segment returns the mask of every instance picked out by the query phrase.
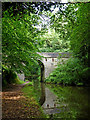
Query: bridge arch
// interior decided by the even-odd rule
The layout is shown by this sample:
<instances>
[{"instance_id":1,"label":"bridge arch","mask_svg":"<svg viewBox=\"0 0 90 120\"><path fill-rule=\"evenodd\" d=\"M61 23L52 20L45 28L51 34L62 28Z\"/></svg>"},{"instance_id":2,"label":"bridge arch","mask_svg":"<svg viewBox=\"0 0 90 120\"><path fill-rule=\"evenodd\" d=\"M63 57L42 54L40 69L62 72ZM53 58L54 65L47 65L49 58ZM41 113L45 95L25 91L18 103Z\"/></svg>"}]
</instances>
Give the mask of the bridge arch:
<instances>
[{"instance_id":1,"label":"bridge arch","mask_svg":"<svg viewBox=\"0 0 90 120\"><path fill-rule=\"evenodd\" d=\"M40 64L41 72L41 78L40 82L44 82L45 74L45 67L42 61L40 60L38 60L39 66Z\"/></svg>"}]
</instances>

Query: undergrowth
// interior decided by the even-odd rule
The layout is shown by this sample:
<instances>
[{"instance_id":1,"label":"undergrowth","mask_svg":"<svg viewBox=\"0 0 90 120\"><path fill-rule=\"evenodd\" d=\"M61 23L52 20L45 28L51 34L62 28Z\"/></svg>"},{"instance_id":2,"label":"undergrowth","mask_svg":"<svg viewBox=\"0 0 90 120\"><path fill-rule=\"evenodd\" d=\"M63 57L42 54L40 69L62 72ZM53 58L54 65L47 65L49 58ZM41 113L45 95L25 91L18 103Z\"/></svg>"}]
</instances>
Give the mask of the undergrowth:
<instances>
[{"instance_id":1,"label":"undergrowth","mask_svg":"<svg viewBox=\"0 0 90 120\"><path fill-rule=\"evenodd\" d=\"M45 81L45 82L50 83L60 84L67 85L88 85L89 83L89 68L83 65L79 59L77 58L72 58L68 59L66 63L60 64L59 62L58 66L50 75Z\"/></svg>"},{"instance_id":2,"label":"undergrowth","mask_svg":"<svg viewBox=\"0 0 90 120\"><path fill-rule=\"evenodd\" d=\"M17 72L15 72L12 70L4 66L2 68L2 86L3 88L8 86L10 84L22 84L26 82L24 81L19 79L19 78L16 73Z\"/></svg>"}]
</instances>

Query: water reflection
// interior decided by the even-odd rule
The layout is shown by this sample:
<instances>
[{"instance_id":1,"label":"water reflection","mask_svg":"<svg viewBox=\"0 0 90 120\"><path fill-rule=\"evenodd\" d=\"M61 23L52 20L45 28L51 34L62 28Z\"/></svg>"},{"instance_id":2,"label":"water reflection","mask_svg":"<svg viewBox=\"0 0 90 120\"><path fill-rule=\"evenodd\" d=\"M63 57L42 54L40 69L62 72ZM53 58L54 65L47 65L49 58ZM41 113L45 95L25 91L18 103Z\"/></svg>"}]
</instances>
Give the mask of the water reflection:
<instances>
[{"instance_id":1,"label":"water reflection","mask_svg":"<svg viewBox=\"0 0 90 120\"><path fill-rule=\"evenodd\" d=\"M41 94L39 102L41 106L44 104L46 96L45 93L45 84L43 83L41 83Z\"/></svg>"},{"instance_id":2,"label":"water reflection","mask_svg":"<svg viewBox=\"0 0 90 120\"><path fill-rule=\"evenodd\" d=\"M40 99L41 93L41 88L40 83L38 79L37 79L33 81L34 91L36 95L37 101L41 100Z\"/></svg>"},{"instance_id":3,"label":"water reflection","mask_svg":"<svg viewBox=\"0 0 90 120\"><path fill-rule=\"evenodd\" d=\"M87 119L88 117L88 113L90 110L89 102L90 98L88 92L88 91L90 88L86 87L78 87L64 86L56 85L58 86L54 85L47 85L47 87L44 83L40 83L39 81L35 82L34 81L35 92L36 90L38 100L43 109L46 114L53 114L53 118L70 118L68 119L74 118L78 118L76 119L80 118Z\"/></svg>"},{"instance_id":4,"label":"water reflection","mask_svg":"<svg viewBox=\"0 0 90 120\"><path fill-rule=\"evenodd\" d=\"M78 87L66 86L62 86L56 85L58 86L52 85L48 85L49 88L54 91L54 92L58 97L57 103L58 102L60 106L59 108L64 108L64 111L59 112L61 113L56 114L55 113L53 117L60 118L79 118L88 119L88 115L89 115L88 113L90 109L89 102L88 102L90 98L88 94L88 91L90 88L86 87Z\"/></svg>"},{"instance_id":5,"label":"water reflection","mask_svg":"<svg viewBox=\"0 0 90 120\"><path fill-rule=\"evenodd\" d=\"M36 95L37 99L41 106L42 106L45 101L45 97L46 99L45 94L45 84L43 82L39 82L38 78L37 80L35 80L33 81L34 91Z\"/></svg>"}]
</instances>

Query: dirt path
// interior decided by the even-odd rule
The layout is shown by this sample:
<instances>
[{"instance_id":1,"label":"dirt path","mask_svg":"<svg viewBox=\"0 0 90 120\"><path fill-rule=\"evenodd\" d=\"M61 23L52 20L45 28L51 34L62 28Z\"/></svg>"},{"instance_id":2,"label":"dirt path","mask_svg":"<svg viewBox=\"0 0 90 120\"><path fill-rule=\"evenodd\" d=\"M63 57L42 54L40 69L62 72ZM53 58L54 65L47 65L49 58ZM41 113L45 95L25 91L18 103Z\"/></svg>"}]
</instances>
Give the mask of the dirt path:
<instances>
[{"instance_id":1,"label":"dirt path","mask_svg":"<svg viewBox=\"0 0 90 120\"><path fill-rule=\"evenodd\" d=\"M41 115L40 110L38 109L40 109L38 105L32 104L35 102L31 102L36 100L32 99L29 99L24 97L23 93L21 92L21 88L24 87L25 84L27 84L27 82L21 85L10 85L7 89L2 92L2 118L11 118L9 119L14 118L18 118L16 119L23 118L39 118Z\"/></svg>"}]
</instances>

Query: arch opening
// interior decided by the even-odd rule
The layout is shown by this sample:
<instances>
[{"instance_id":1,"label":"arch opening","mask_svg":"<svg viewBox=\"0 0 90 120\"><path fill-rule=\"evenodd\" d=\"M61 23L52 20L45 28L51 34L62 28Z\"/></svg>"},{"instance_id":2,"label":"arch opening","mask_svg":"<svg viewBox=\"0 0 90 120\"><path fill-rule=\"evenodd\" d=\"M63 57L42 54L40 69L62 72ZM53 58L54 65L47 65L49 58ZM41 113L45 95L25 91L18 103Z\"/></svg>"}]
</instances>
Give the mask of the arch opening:
<instances>
[{"instance_id":1,"label":"arch opening","mask_svg":"<svg viewBox=\"0 0 90 120\"><path fill-rule=\"evenodd\" d=\"M41 77L40 82L44 82L45 76L45 69L44 65L42 61L38 60L39 66L40 64L41 72Z\"/></svg>"}]
</instances>

